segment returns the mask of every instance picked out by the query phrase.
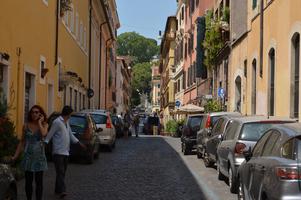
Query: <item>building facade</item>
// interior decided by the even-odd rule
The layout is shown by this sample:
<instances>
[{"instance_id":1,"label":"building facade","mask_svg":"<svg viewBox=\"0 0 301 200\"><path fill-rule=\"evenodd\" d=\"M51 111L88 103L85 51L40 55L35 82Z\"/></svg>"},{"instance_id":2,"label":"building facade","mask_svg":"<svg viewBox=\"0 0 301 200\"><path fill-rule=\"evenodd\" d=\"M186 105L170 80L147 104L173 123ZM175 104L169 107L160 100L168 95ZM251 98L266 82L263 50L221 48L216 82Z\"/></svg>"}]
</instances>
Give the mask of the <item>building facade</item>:
<instances>
[{"instance_id":1,"label":"building facade","mask_svg":"<svg viewBox=\"0 0 301 200\"><path fill-rule=\"evenodd\" d=\"M96 0L86 1L74 0L70 3L66 1L58 1L36 0L30 3L29 2L4 1L1 6L3 10L0 15L0 25L5 31L0 32L0 85L11 107L10 114L16 126L16 132L21 133L22 126L26 120L29 109L36 104L41 105L48 115L55 111L60 111L63 105L70 105L76 111L86 108L104 108L100 99L105 99L101 92L102 82L106 69L115 67L115 54L111 55L112 64L108 66L104 58L108 58L109 46L115 53L116 44L110 44L116 36L116 29L120 26L114 0L105 2ZM114 14L110 18L109 10Z\"/></svg>"},{"instance_id":2,"label":"building facade","mask_svg":"<svg viewBox=\"0 0 301 200\"><path fill-rule=\"evenodd\" d=\"M177 21L175 16L170 16L167 20L164 35L161 43L160 62L159 71L161 74L161 116L163 116L163 123L165 127L167 121L173 118L173 114L175 109L174 79L173 79L175 71L174 64L174 60L176 43L175 42L177 26Z\"/></svg>"},{"instance_id":3,"label":"building facade","mask_svg":"<svg viewBox=\"0 0 301 200\"><path fill-rule=\"evenodd\" d=\"M161 91L160 89L161 85L160 80L161 82L161 77L159 71L159 66L155 65L153 65L152 68L152 87L151 96L152 98L151 102L152 108L152 113L159 113L160 109L160 101Z\"/></svg>"}]
</instances>

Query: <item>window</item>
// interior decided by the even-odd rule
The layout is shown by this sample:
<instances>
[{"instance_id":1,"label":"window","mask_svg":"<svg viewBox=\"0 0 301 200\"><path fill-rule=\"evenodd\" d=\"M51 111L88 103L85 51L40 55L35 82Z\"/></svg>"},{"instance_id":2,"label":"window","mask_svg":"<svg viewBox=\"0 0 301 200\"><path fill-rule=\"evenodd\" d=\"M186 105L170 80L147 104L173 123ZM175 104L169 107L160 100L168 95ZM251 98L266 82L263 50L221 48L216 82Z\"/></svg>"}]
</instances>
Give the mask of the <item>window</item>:
<instances>
[{"instance_id":1,"label":"window","mask_svg":"<svg viewBox=\"0 0 301 200\"><path fill-rule=\"evenodd\" d=\"M291 106L290 110L291 110L290 114L292 118L298 118L299 116L299 79L300 65L299 61L300 57L300 35L297 33L293 36L292 41L292 47L291 64L292 62L291 71Z\"/></svg>"},{"instance_id":2,"label":"window","mask_svg":"<svg viewBox=\"0 0 301 200\"><path fill-rule=\"evenodd\" d=\"M295 159L294 156L294 139L292 139L290 140L284 144L281 151L281 155L283 158L290 159L294 160Z\"/></svg>"},{"instance_id":3,"label":"window","mask_svg":"<svg viewBox=\"0 0 301 200\"><path fill-rule=\"evenodd\" d=\"M263 149L265 144L271 133L271 131L268 132L260 138L255 146L254 146L252 155L253 157L257 157L261 155Z\"/></svg>"},{"instance_id":4,"label":"window","mask_svg":"<svg viewBox=\"0 0 301 200\"><path fill-rule=\"evenodd\" d=\"M267 123L255 122L253 123L248 123L244 124L239 138L242 140L251 141L258 141L258 140L268 129L272 127L273 123L274 122Z\"/></svg>"},{"instance_id":5,"label":"window","mask_svg":"<svg viewBox=\"0 0 301 200\"><path fill-rule=\"evenodd\" d=\"M257 91L256 86L257 88L256 83L257 76L256 69L257 65L256 63L256 59L254 59L252 63L252 95L251 99L252 97L251 102L252 102L251 105L252 106L251 111L254 116L256 113L256 89Z\"/></svg>"},{"instance_id":6,"label":"window","mask_svg":"<svg viewBox=\"0 0 301 200\"><path fill-rule=\"evenodd\" d=\"M84 28L84 35L83 46L86 51L87 48L87 37L86 28Z\"/></svg>"},{"instance_id":7,"label":"window","mask_svg":"<svg viewBox=\"0 0 301 200\"><path fill-rule=\"evenodd\" d=\"M72 4L71 6L72 10L70 12L70 16L71 14L70 19L70 30L73 34L74 32L74 30L75 26L74 28L75 23L74 8Z\"/></svg>"},{"instance_id":8,"label":"window","mask_svg":"<svg viewBox=\"0 0 301 200\"><path fill-rule=\"evenodd\" d=\"M77 102L77 94L78 94L77 90L74 90L74 110L77 111L78 111Z\"/></svg>"},{"instance_id":9,"label":"window","mask_svg":"<svg viewBox=\"0 0 301 200\"><path fill-rule=\"evenodd\" d=\"M79 110L82 110L82 94L83 93L79 92Z\"/></svg>"},{"instance_id":10,"label":"window","mask_svg":"<svg viewBox=\"0 0 301 200\"><path fill-rule=\"evenodd\" d=\"M222 129L222 124L224 123L224 119L222 118L220 118L215 124L213 127L212 131L212 135L218 135L222 134L223 130Z\"/></svg>"},{"instance_id":11,"label":"window","mask_svg":"<svg viewBox=\"0 0 301 200\"><path fill-rule=\"evenodd\" d=\"M262 156L273 156L273 149L277 141L280 136L280 134L278 132L274 131L273 131L267 142L264 146L264 147L263 151Z\"/></svg>"},{"instance_id":12,"label":"window","mask_svg":"<svg viewBox=\"0 0 301 200\"><path fill-rule=\"evenodd\" d=\"M75 34L77 39L79 40L79 15L76 11L76 15L75 28Z\"/></svg>"},{"instance_id":13,"label":"window","mask_svg":"<svg viewBox=\"0 0 301 200\"><path fill-rule=\"evenodd\" d=\"M83 42L83 24L81 20L80 25L80 30L79 35L80 33L79 37L79 41L82 46Z\"/></svg>"},{"instance_id":14,"label":"window","mask_svg":"<svg viewBox=\"0 0 301 200\"><path fill-rule=\"evenodd\" d=\"M244 63L244 77L247 78L247 60L245 60Z\"/></svg>"},{"instance_id":15,"label":"window","mask_svg":"<svg viewBox=\"0 0 301 200\"><path fill-rule=\"evenodd\" d=\"M269 82L268 90L269 88L268 95L269 93L268 98L269 98L268 103L269 104L268 109L268 115L273 116L274 116L274 109L275 101L274 103L275 95L275 61L275 50L273 49L271 49L269 53L269 78L268 82Z\"/></svg>"},{"instance_id":16,"label":"window","mask_svg":"<svg viewBox=\"0 0 301 200\"><path fill-rule=\"evenodd\" d=\"M225 133L225 140L230 140L234 139L235 135L237 131L237 129L239 125L237 122L232 121L228 122L230 123Z\"/></svg>"},{"instance_id":17,"label":"window","mask_svg":"<svg viewBox=\"0 0 301 200\"><path fill-rule=\"evenodd\" d=\"M70 97L69 101L69 105L72 106L72 88L70 86L69 92L70 90L70 94L69 99Z\"/></svg>"},{"instance_id":18,"label":"window","mask_svg":"<svg viewBox=\"0 0 301 200\"><path fill-rule=\"evenodd\" d=\"M252 0L252 9L254 10L257 6L257 0Z\"/></svg>"},{"instance_id":19,"label":"window","mask_svg":"<svg viewBox=\"0 0 301 200\"><path fill-rule=\"evenodd\" d=\"M69 23L69 11L67 11L66 13L65 11L64 17L64 21L66 26L68 27Z\"/></svg>"}]
</instances>

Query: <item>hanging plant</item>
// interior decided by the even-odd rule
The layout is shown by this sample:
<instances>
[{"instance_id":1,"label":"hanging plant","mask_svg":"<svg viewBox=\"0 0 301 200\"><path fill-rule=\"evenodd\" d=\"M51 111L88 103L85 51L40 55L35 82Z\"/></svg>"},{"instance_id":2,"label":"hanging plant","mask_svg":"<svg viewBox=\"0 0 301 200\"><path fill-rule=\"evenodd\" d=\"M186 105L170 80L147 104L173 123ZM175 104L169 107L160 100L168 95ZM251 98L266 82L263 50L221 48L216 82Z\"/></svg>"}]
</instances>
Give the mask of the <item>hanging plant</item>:
<instances>
[{"instance_id":1,"label":"hanging plant","mask_svg":"<svg viewBox=\"0 0 301 200\"><path fill-rule=\"evenodd\" d=\"M65 12L70 11L72 11L72 6L71 8L72 0L60 0L60 16L63 17L65 13Z\"/></svg>"},{"instance_id":2,"label":"hanging plant","mask_svg":"<svg viewBox=\"0 0 301 200\"><path fill-rule=\"evenodd\" d=\"M204 61L207 68L210 69L215 65L215 60L218 53L221 49L223 47L223 43L220 30L220 21L213 18L213 12L209 11L206 16L206 28L205 39L203 44L206 51L205 52L205 59Z\"/></svg>"}]
</instances>

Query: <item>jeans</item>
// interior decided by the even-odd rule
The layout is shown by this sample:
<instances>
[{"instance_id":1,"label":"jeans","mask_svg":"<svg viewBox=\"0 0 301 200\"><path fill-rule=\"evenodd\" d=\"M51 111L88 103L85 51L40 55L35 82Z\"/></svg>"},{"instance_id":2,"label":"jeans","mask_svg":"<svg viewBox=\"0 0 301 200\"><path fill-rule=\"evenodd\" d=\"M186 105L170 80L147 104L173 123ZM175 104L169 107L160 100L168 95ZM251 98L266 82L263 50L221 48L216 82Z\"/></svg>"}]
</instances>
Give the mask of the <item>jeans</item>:
<instances>
[{"instance_id":1,"label":"jeans","mask_svg":"<svg viewBox=\"0 0 301 200\"><path fill-rule=\"evenodd\" d=\"M33 179L35 176L36 194L36 199L38 200L42 200L43 188L43 171L36 172L26 171L25 172L25 189L27 200L31 200L32 199L33 187Z\"/></svg>"},{"instance_id":2,"label":"jeans","mask_svg":"<svg viewBox=\"0 0 301 200\"><path fill-rule=\"evenodd\" d=\"M65 176L67 168L68 162L68 156L64 155L59 155L55 154L54 156L53 154L53 159L55 166L56 174L55 191L56 194L60 194L66 192Z\"/></svg>"}]
</instances>

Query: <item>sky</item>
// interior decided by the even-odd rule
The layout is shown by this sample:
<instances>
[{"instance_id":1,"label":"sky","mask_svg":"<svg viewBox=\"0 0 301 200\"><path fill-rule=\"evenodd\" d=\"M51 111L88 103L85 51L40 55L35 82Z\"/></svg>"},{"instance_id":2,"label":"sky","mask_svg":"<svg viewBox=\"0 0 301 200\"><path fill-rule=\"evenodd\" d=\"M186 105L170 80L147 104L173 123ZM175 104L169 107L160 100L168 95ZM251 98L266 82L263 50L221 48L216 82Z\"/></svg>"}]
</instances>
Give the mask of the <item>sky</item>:
<instances>
[{"instance_id":1,"label":"sky","mask_svg":"<svg viewBox=\"0 0 301 200\"><path fill-rule=\"evenodd\" d=\"M168 16L171 16L176 14L177 5L176 0L116 0L118 13L121 26L118 30L118 35L125 32L130 32L134 31L148 38L156 39L158 41L159 30L161 30L163 35L165 29L166 21Z\"/></svg>"}]
</instances>

